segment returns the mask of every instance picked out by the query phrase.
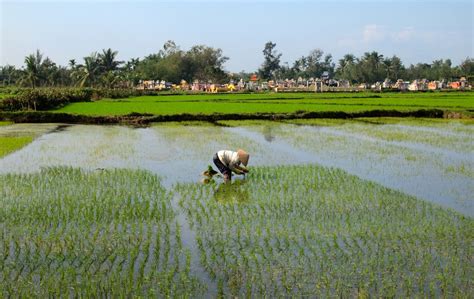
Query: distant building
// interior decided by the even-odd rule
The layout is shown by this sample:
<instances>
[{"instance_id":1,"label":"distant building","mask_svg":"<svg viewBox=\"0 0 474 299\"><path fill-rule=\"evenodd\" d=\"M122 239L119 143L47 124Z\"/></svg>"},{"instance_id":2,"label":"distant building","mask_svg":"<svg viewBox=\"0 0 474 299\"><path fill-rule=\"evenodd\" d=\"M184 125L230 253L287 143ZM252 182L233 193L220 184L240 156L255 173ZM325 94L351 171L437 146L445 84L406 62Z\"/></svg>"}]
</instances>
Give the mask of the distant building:
<instances>
[{"instance_id":1,"label":"distant building","mask_svg":"<svg viewBox=\"0 0 474 299\"><path fill-rule=\"evenodd\" d=\"M437 90L439 86L439 81L432 81L428 83L428 90Z\"/></svg>"},{"instance_id":2,"label":"distant building","mask_svg":"<svg viewBox=\"0 0 474 299\"><path fill-rule=\"evenodd\" d=\"M410 83L406 81L401 80L403 79L398 79L395 84L394 87L395 88L401 91L405 91L407 90Z\"/></svg>"},{"instance_id":3,"label":"distant building","mask_svg":"<svg viewBox=\"0 0 474 299\"><path fill-rule=\"evenodd\" d=\"M426 83L421 80L414 80L410 85L409 83L408 90L413 91L425 91L426 89Z\"/></svg>"},{"instance_id":4,"label":"distant building","mask_svg":"<svg viewBox=\"0 0 474 299\"><path fill-rule=\"evenodd\" d=\"M376 84L371 85L371 89L375 91L381 91L382 89L382 83L378 82L374 83Z\"/></svg>"},{"instance_id":5,"label":"distant building","mask_svg":"<svg viewBox=\"0 0 474 299\"><path fill-rule=\"evenodd\" d=\"M349 88L350 86L350 82L347 80L339 80L338 83L338 87L345 88Z\"/></svg>"},{"instance_id":6,"label":"distant building","mask_svg":"<svg viewBox=\"0 0 474 299\"><path fill-rule=\"evenodd\" d=\"M382 86L384 89L391 88L392 86L392 81L388 78L386 78L382 84Z\"/></svg>"}]
</instances>

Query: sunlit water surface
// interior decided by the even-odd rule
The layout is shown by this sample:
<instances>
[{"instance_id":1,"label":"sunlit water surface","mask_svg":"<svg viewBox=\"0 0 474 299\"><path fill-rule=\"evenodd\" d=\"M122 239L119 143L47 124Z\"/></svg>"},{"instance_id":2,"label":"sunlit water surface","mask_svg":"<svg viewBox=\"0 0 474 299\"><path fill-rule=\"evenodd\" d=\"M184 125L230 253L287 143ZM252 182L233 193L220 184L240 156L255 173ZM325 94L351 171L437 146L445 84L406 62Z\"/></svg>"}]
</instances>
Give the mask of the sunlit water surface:
<instances>
[{"instance_id":1,"label":"sunlit water surface","mask_svg":"<svg viewBox=\"0 0 474 299\"><path fill-rule=\"evenodd\" d=\"M326 166L341 168L352 174L459 211L470 216L474 215L473 197L474 189L474 126L455 123L433 126L398 124L381 125L355 122L348 122L333 126L316 126L268 123L268 124L233 127L191 126L170 126L162 125L138 129L121 126L98 126L76 125L59 127L48 125L15 125L0 127L0 135L20 135L39 130L43 135L24 148L0 159L0 173L39 171L42 167L61 166L81 167L92 170L117 167L147 169L161 176L166 187L178 182L199 182L202 178L200 174L212 161L213 154L220 149L246 149L251 155L250 166L267 165L283 165L316 163Z\"/></svg>"}]
</instances>

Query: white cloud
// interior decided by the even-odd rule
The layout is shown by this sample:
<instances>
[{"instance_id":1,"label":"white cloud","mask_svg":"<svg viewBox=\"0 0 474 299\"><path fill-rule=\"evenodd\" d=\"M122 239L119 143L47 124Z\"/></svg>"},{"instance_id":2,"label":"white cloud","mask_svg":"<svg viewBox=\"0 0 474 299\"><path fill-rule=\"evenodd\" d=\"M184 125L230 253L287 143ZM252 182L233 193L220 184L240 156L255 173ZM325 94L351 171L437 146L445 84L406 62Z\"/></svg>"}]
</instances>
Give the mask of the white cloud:
<instances>
[{"instance_id":1,"label":"white cloud","mask_svg":"<svg viewBox=\"0 0 474 299\"><path fill-rule=\"evenodd\" d=\"M374 24L369 24L364 27L362 34L362 38L363 42L368 43L375 41L379 41L384 39L385 37L385 32L384 28L378 25Z\"/></svg>"},{"instance_id":2,"label":"white cloud","mask_svg":"<svg viewBox=\"0 0 474 299\"><path fill-rule=\"evenodd\" d=\"M403 42L411 40L415 38L417 33L414 27L406 27L398 31L396 31L391 33L391 39L394 41L399 42Z\"/></svg>"},{"instance_id":3,"label":"white cloud","mask_svg":"<svg viewBox=\"0 0 474 299\"><path fill-rule=\"evenodd\" d=\"M368 24L363 27L362 32L354 37L350 37L339 39L337 42L338 46L343 47L357 48L362 47L360 48L365 48L372 43L377 42L384 40L387 34L385 28L382 26L374 24Z\"/></svg>"},{"instance_id":4,"label":"white cloud","mask_svg":"<svg viewBox=\"0 0 474 299\"><path fill-rule=\"evenodd\" d=\"M416 40L420 40L424 42L432 42L447 34L445 32L423 31L418 31L415 27L409 26L399 29L393 29L383 26L375 24L368 24L361 29L360 33L355 35L355 37L348 37L340 39L337 42L339 46L361 48L365 48L381 42L390 42L399 43L410 42Z\"/></svg>"}]
</instances>

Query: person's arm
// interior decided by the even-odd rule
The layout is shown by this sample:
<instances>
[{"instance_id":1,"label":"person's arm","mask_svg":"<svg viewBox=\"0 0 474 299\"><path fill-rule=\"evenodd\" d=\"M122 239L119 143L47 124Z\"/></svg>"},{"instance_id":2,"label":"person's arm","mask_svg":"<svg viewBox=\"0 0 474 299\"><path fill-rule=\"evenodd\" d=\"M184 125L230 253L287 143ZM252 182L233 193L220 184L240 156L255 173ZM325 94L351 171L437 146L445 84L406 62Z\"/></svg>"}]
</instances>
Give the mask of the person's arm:
<instances>
[{"instance_id":1,"label":"person's arm","mask_svg":"<svg viewBox=\"0 0 474 299\"><path fill-rule=\"evenodd\" d=\"M239 175L244 174L244 172L243 171L239 169L237 165L232 165L234 166L228 167L232 170L231 171Z\"/></svg>"},{"instance_id":2,"label":"person's arm","mask_svg":"<svg viewBox=\"0 0 474 299\"><path fill-rule=\"evenodd\" d=\"M233 166L232 164L231 170L235 173L239 175L243 174L248 173L248 169L243 166L242 166L235 164Z\"/></svg>"},{"instance_id":3,"label":"person's arm","mask_svg":"<svg viewBox=\"0 0 474 299\"><path fill-rule=\"evenodd\" d=\"M243 172L246 173L250 172L249 171L249 169L242 165L237 165L238 169Z\"/></svg>"}]
</instances>

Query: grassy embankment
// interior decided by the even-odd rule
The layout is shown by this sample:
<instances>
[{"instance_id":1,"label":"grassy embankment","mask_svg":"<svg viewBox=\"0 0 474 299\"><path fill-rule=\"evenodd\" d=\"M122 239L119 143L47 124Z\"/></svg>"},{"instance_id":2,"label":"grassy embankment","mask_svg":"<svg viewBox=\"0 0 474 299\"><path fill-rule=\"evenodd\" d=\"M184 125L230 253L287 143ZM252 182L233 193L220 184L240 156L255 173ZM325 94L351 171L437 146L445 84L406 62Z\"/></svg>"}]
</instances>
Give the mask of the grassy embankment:
<instances>
[{"instance_id":1,"label":"grassy embankment","mask_svg":"<svg viewBox=\"0 0 474 299\"><path fill-rule=\"evenodd\" d=\"M239 94L154 96L145 96L118 100L106 99L95 102L73 103L54 111L56 112L96 116L110 116L125 115L133 112L142 114L165 115L170 115L186 113L191 114L232 114L275 113L293 113L298 111L319 112L344 112L349 113L378 110L414 111L422 109L439 109L447 111L467 112L474 109L474 93L460 92L441 93L362 93L358 94L348 93L327 93L323 94L307 93L293 93Z\"/></svg>"},{"instance_id":2,"label":"grassy embankment","mask_svg":"<svg viewBox=\"0 0 474 299\"><path fill-rule=\"evenodd\" d=\"M179 184L166 192L156 176L141 171L119 170L88 172L66 168L52 168L32 175L0 175L0 253L1 267L0 296L39 297L51 296L92 297L197 297L207 286L210 296L236 297L292 297L468 297L472 290L472 265L473 219L453 211L358 178L340 170L309 165L305 166L265 167L252 168L247 180L228 185ZM182 243L183 229L177 220L177 213L184 213L196 235L196 247L188 248ZM201 276L190 267L197 262L206 274ZM178 207L171 204L174 195L179 203ZM207 285L208 278L216 284Z\"/></svg>"},{"instance_id":3,"label":"grassy embankment","mask_svg":"<svg viewBox=\"0 0 474 299\"><path fill-rule=\"evenodd\" d=\"M0 158L4 156L21 148L32 141L34 138L31 136L0 136ZM0 121L0 126L6 126L12 124L11 122Z\"/></svg>"},{"instance_id":4,"label":"grassy embankment","mask_svg":"<svg viewBox=\"0 0 474 299\"><path fill-rule=\"evenodd\" d=\"M30 136L6 137L0 136L0 158L23 147L33 141L34 137Z\"/></svg>"}]
</instances>

